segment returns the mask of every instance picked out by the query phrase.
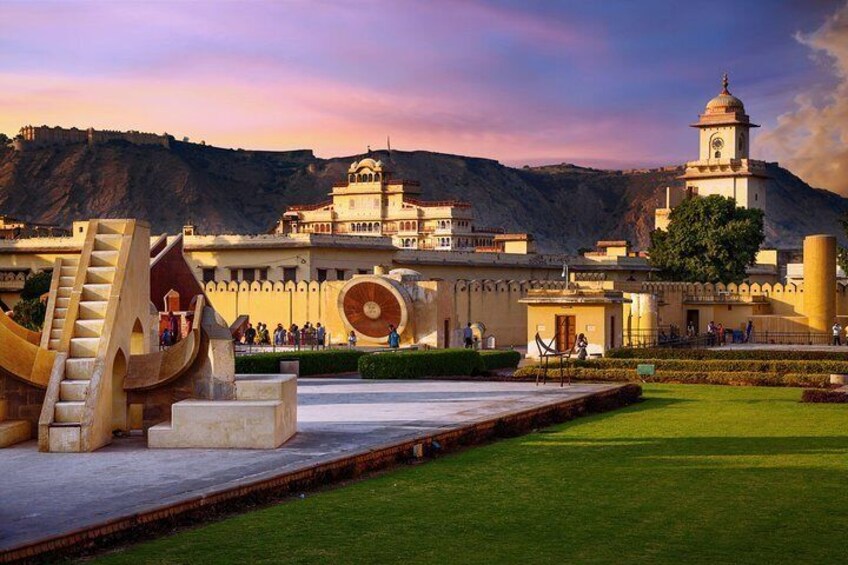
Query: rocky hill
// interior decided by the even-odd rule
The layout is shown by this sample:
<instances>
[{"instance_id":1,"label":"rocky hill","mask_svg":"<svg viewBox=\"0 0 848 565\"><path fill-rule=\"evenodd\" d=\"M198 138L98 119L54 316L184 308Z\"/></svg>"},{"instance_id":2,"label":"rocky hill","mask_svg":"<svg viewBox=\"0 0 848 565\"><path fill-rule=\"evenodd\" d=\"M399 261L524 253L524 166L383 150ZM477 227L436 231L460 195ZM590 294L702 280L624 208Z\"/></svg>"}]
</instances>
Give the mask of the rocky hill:
<instances>
[{"instance_id":1,"label":"rocky hill","mask_svg":"<svg viewBox=\"0 0 848 565\"><path fill-rule=\"evenodd\" d=\"M203 233L250 233L268 231L287 204L324 201L333 183L344 178L346 169L356 157L318 159L309 151L273 152L230 150L174 141L171 148L139 146L117 141L93 147L82 145L33 149L22 153L0 148L0 213L36 222L65 225L76 219L95 217L135 217L149 220L155 231L177 232L186 221L195 222ZM648 245L655 207L663 201L664 187L675 182L680 169L637 171L603 171L567 165L515 169L492 160L420 151L391 153L376 151L372 156L390 162L396 177L421 180L424 199L458 198L473 202L479 224L535 233L543 251L570 251L592 246L597 239L628 238L641 248ZM814 189L778 165L770 165L771 180L768 195L767 242L780 247L798 247L804 234L824 232L841 233L838 220L848 209L848 200L827 191Z\"/></svg>"}]
</instances>

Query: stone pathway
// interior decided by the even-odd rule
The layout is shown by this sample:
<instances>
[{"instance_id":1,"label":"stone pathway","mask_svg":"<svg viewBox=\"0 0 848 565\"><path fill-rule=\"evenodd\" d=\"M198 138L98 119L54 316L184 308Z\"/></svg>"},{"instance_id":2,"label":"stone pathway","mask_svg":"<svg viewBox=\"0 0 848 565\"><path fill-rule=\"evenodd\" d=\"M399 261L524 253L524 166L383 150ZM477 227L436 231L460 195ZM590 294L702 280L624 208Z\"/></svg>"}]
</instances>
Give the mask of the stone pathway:
<instances>
[{"instance_id":1,"label":"stone pathway","mask_svg":"<svg viewBox=\"0 0 848 565\"><path fill-rule=\"evenodd\" d=\"M200 495L215 493L267 477L271 477L379 446L425 436L471 422L612 389L617 385L578 384L563 388L550 384L539 388L527 383L440 381L368 381L348 379L301 379L298 385L298 435L277 450L148 450L142 438L121 439L94 453L39 453L35 441L0 450L0 551L114 519L161 507Z\"/></svg>"}]
</instances>

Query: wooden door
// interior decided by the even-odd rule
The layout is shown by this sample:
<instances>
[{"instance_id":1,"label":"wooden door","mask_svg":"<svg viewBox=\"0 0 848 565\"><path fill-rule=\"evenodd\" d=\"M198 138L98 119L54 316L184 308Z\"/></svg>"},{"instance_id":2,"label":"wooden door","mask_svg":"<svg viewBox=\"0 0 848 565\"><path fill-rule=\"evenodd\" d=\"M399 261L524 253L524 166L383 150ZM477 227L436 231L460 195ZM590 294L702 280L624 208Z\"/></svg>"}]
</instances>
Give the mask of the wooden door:
<instances>
[{"instance_id":1,"label":"wooden door","mask_svg":"<svg viewBox=\"0 0 848 565\"><path fill-rule=\"evenodd\" d=\"M573 315L556 315L556 330L555 334L556 340L556 349L559 351L566 351L571 349L575 346L576 337L575 333L576 329L576 317Z\"/></svg>"}]
</instances>

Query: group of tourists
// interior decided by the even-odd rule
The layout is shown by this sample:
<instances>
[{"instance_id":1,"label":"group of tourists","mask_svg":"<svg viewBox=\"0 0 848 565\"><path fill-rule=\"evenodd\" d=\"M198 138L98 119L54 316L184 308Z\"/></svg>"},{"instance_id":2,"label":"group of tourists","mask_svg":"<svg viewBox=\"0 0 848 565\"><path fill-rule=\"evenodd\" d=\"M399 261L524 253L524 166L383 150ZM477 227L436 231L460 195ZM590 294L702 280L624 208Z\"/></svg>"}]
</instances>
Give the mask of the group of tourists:
<instances>
[{"instance_id":1,"label":"group of tourists","mask_svg":"<svg viewBox=\"0 0 848 565\"><path fill-rule=\"evenodd\" d=\"M275 346L279 347L290 346L299 349L304 346L313 349L320 349L326 347L326 331L320 322L313 326L310 322L305 322L301 328L293 322L287 329L279 322L272 334L265 323L259 322L255 328L249 321L243 333L240 342L246 345Z\"/></svg>"},{"instance_id":2,"label":"group of tourists","mask_svg":"<svg viewBox=\"0 0 848 565\"><path fill-rule=\"evenodd\" d=\"M747 343L751 342L754 328L753 320L748 320L744 330L738 335L732 330L728 328L726 329L720 321L717 325L713 320L708 323L706 329L706 337L707 345L711 347L727 345L728 341ZM694 338L698 335L693 321L688 322L686 334L688 338Z\"/></svg>"}]
</instances>

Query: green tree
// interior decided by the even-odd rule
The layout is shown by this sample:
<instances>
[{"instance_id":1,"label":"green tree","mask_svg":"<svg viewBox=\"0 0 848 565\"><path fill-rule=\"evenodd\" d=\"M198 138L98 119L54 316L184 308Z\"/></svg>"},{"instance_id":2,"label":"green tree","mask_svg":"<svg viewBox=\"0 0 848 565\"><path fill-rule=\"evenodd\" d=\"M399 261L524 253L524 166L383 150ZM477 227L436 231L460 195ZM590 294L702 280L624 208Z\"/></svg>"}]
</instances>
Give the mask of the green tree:
<instances>
[{"instance_id":1,"label":"green tree","mask_svg":"<svg viewBox=\"0 0 848 565\"><path fill-rule=\"evenodd\" d=\"M46 311L46 302L40 298L49 291L53 274L46 272L39 272L29 277L25 282L21 294L21 299L13 308L14 319L17 323L34 331L41 331L44 322Z\"/></svg>"},{"instance_id":2,"label":"green tree","mask_svg":"<svg viewBox=\"0 0 848 565\"><path fill-rule=\"evenodd\" d=\"M649 252L651 265L660 270L660 279L691 282L732 282L741 283L746 277L746 267L753 264L757 252L764 239L764 219L762 210L739 208L733 199L715 195L702 198L689 198L671 211L668 231L658 230L652 231Z\"/></svg>"},{"instance_id":3,"label":"green tree","mask_svg":"<svg viewBox=\"0 0 848 565\"><path fill-rule=\"evenodd\" d=\"M848 248L842 246L838 246L837 253L837 264L848 274ZM844 234L848 237L848 212L841 218L840 223Z\"/></svg>"},{"instance_id":4,"label":"green tree","mask_svg":"<svg viewBox=\"0 0 848 565\"><path fill-rule=\"evenodd\" d=\"M21 294L21 298L24 300L38 299L43 295L49 292L52 280L52 273L43 271L30 276L25 282Z\"/></svg>"}]
</instances>

